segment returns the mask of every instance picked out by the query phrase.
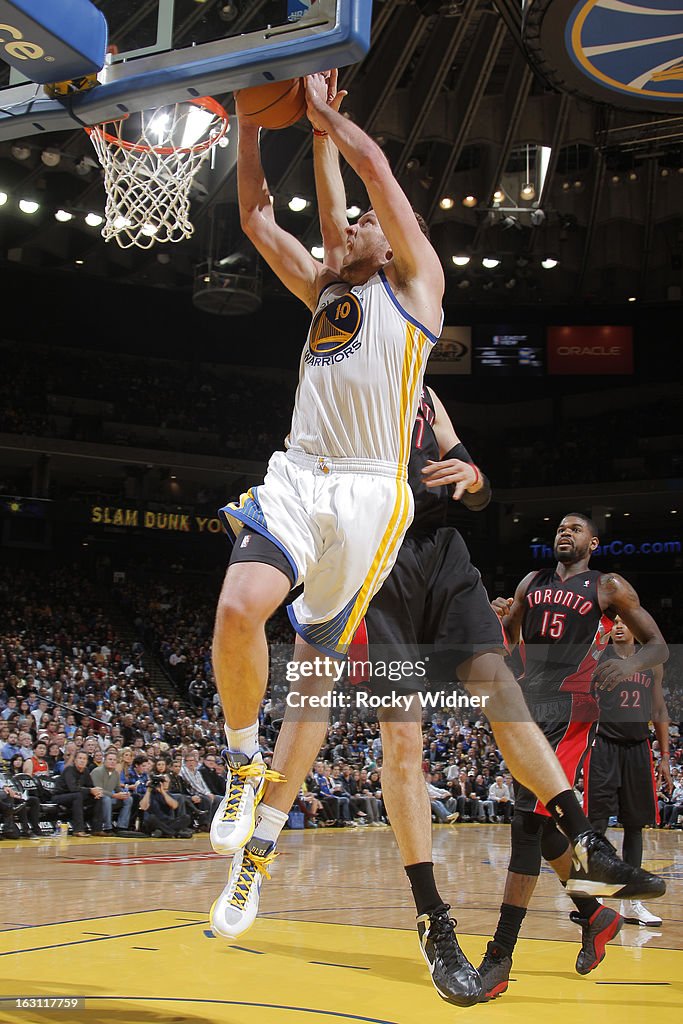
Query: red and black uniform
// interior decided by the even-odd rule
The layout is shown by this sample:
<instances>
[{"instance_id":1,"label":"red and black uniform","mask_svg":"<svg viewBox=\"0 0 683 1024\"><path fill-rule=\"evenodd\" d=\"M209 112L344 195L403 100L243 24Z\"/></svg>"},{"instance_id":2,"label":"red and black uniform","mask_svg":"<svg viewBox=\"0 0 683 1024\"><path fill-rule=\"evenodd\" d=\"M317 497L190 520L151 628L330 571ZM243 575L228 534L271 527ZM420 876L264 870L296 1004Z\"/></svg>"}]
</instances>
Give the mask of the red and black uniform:
<instances>
[{"instance_id":1,"label":"red and black uniform","mask_svg":"<svg viewBox=\"0 0 683 1024\"><path fill-rule=\"evenodd\" d=\"M601 610L598 597L598 588L601 572L589 569L562 581L554 568L539 570L532 578L526 590L520 652L523 669L520 680L530 712L553 747L571 785L575 784L579 769L593 738L598 717L598 707L593 691L592 678L597 665L606 648L613 623L612 618ZM531 791L516 784L516 809L543 814L548 813Z\"/></svg>"},{"instance_id":2,"label":"red and black uniform","mask_svg":"<svg viewBox=\"0 0 683 1024\"><path fill-rule=\"evenodd\" d=\"M412 439L408 478L414 496L415 514L391 574L373 599L355 640L357 644L366 639L372 657L415 661L429 653L430 678L453 681L457 666L481 651L506 651L499 618L493 611L479 572L472 564L467 546L458 530L446 525L453 487L427 488L421 472L429 461L439 461L441 457L433 427L436 416L431 396L426 388L422 393ZM408 690L420 689L420 682L405 678L400 685ZM457 454L464 461L472 461L470 457Z\"/></svg>"},{"instance_id":3,"label":"red and black uniform","mask_svg":"<svg viewBox=\"0 0 683 1024\"><path fill-rule=\"evenodd\" d=\"M591 823L604 829L609 817L616 815L623 826L637 828L660 823L649 729L649 723L652 718L652 697L654 686L654 671L646 668L620 683L612 691L600 691L598 695L600 716L596 737L584 767L584 809ZM615 649L612 645L604 657L619 658Z\"/></svg>"}]
</instances>

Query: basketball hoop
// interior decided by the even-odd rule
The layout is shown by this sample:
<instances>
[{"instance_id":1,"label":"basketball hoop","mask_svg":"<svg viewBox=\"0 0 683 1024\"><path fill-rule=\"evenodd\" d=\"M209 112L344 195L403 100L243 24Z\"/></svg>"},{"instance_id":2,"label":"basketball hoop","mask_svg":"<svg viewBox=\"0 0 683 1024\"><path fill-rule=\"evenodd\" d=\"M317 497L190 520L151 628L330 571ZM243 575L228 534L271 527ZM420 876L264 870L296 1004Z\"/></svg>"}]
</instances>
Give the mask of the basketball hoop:
<instances>
[{"instance_id":1,"label":"basketball hoop","mask_svg":"<svg viewBox=\"0 0 683 1024\"><path fill-rule=\"evenodd\" d=\"M101 234L107 242L114 238L122 249L136 246L147 250L156 242L178 242L192 236L194 228L189 219L190 190L193 179L211 150L229 130L229 116L220 104L209 96L185 101L134 117L128 116L86 128L104 171L104 185L106 193L105 221Z\"/></svg>"}]
</instances>

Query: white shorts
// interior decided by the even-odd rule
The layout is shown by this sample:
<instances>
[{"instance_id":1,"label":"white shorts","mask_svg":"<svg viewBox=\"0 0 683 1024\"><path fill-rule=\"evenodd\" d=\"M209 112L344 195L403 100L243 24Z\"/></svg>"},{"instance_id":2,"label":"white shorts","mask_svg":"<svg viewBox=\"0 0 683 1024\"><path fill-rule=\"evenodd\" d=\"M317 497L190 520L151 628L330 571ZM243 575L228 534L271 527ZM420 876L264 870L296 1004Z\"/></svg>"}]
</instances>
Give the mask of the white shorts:
<instances>
[{"instance_id":1,"label":"white shorts","mask_svg":"<svg viewBox=\"0 0 683 1024\"><path fill-rule=\"evenodd\" d=\"M239 502L228 504L219 513L226 529L236 537L245 525L271 540L287 556L297 585L303 582L303 592L288 608L293 627L307 642L325 654L344 656L371 600L389 574L413 515L413 499L405 467L375 461L326 459L291 450L272 454L264 483L242 495Z\"/></svg>"}]
</instances>

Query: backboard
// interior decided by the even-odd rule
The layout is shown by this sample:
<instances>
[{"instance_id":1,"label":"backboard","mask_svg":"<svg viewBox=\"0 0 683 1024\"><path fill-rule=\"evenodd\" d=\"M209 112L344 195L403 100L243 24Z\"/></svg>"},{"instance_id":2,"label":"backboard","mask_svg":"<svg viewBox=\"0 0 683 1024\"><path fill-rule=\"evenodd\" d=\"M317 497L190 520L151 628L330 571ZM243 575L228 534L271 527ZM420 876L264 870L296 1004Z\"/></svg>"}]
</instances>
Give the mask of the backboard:
<instances>
[{"instance_id":1,"label":"backboard","mask_svg":"<svg viewBox=\"0 0 683 1024\"><path fill-rule=\"evenodd\" d=\"M110 52L94 89L72 95L66 103L47 98L43 90L0 62L0 140L73 128L75 119L89 124L179 100L219 94L272 80L281 80L336 66L345 66L362 58L369 48L372 0L91 0L108 21Z\"/></svg>"}]
</instances>

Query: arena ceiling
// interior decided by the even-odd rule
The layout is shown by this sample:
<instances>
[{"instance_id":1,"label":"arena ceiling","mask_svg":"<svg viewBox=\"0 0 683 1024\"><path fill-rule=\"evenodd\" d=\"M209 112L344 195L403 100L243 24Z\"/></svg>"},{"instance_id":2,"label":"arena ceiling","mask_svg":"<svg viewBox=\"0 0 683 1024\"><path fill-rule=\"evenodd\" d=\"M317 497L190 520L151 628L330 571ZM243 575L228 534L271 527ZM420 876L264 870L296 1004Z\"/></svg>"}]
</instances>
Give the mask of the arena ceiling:
<instances>
[{"instance_id":1,"label":"arena ceiling","mask_svg":"<svg viewBox=\"0 0 683 1024\"><path fill-rule=\"evenodd\" d=\"M426 217L447 272L449 300L460 303L493 304L680 301L683 277L683 116L618 110L556 91L532 70L522 45L520 0L375 0L372 47L364 62L343 71L340 84L350 92L343 109L381 144L416 209ZM234 143L218 152L214 167L203 172L193 197L194 238L178 245L156 246L148 251L124 250L99 238L99 229L85 224L85 214L101 212L104 202L101 172L86 134L80 130L0 143L0 188L9 198L0 211L0 259L24 266L169 288L191 288L199 265L210 259L220 271L249 272L252 258L240 234L236 206ZM311 137L306 121L264 138L264 161L280 220L310 247L319 240L312 188ZM201 19L232 11L231 31L245 31L271 0L183 2L189 7L185 40L190 43ZM346 173L349 204L363 205L365 198L358 179ZM41 204L33 216L18 211L20 197ZM293 213L287 204L294 195L309 201L305 209ZM266 274L265 294L278 294L281 288ZM67 224L54 219L59 209L75 214ZM144 13L146 0L130 4L132 16ZM544 270L540 261L549 258L558 265ZM499 265L483 267L484 258Z\"/></svg>"}]
</instances>

